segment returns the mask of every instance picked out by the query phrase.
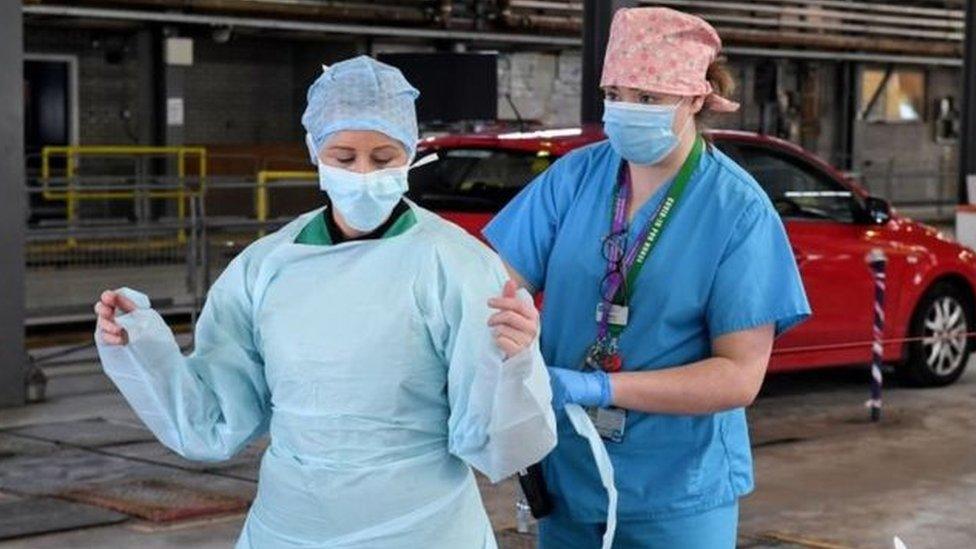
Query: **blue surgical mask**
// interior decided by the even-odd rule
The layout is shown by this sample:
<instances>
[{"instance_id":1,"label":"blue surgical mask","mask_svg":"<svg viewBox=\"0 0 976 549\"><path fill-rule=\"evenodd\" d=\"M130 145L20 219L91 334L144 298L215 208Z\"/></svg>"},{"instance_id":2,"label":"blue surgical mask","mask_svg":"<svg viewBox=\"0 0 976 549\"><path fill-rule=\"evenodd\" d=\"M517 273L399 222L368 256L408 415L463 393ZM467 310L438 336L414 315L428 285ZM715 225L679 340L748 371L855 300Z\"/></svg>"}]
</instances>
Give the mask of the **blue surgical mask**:
<instances>
[{"instance_id":1,"label":"blue surgical mask","mask_svg":"<svg viewBox=\"0 0 976 549\"><path fill-rule=\"evenodd\" d=\"M687 129L691 121L690 117L678 136L673 130L674 119L681 102L674 105L653 105L605 100L604 105L604 131L615 151L626 160L636 165L649 165L658 163L677 147L680 135Z\"/></svg>"},{"instance_id":2,"label":"blue surgical mask","mask_svg":"<svg viewBox=\"0 0 976 549\"><path fill-rule=\"evenodd\" d=\"M354 172L320 163L318 167L320 187L329 195L333 205L351 227L359 231L368 232L375 230L390 216L393 210L408 189L408 166L386 169L365 173Z\"/></svg>"}]
</instances>

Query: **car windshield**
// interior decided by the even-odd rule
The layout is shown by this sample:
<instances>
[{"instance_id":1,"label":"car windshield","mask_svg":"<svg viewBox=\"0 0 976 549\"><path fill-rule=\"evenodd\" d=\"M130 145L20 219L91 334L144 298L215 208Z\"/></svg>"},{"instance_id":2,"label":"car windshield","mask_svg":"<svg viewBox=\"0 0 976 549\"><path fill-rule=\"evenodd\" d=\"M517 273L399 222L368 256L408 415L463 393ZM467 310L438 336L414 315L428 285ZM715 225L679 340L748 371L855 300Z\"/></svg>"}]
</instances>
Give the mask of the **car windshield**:
<instances>
[{"instance_id":1,"label":"car windshield","mask_svg":"<svg viewBox=\"0 0 976 549\"><path fill-rule=\"evenodd\" d=\"M548 154L514 151L466 148L437 151L438 159L411 170L409 178L410 188L407 196L423 207L440 211L497 212L515 196L522 188L550 165L552 160ZM419 158L425 158L422 152Z\"/></svg>"}]
</instances>

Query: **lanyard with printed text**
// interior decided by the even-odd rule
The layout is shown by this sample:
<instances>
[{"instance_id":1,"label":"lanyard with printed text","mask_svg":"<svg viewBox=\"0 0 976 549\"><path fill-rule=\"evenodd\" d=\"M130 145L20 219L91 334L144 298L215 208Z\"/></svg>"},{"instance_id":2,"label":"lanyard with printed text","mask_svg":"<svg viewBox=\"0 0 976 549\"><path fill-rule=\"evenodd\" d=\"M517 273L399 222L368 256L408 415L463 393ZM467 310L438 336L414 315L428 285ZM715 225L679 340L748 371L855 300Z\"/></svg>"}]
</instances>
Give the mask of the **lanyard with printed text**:
<instances>
[{"instance_id":1,"label":"lanyard with printed text","mask_svg":"<svg viewBox=\"0 0 976 549\"><path fill-rule=\"evenodd\" d=\"M630 300L639 274L672 217L698 163L704 148L704 141L699 136L669 188L667 194L655 213L624 256L613 259L610 255L622 255L627 233L627 213L632 191L629 170L622 166L613 201L611 231L604 243L604 253L608 262L607 275L601 283L601 301L597 309L598 337L587 358L588 365L610 371L619 371L622 365L617 348L617 340L628 322ZM619 246L616 254L607 253L607 247Z\"/></svg>"}]
</instances>

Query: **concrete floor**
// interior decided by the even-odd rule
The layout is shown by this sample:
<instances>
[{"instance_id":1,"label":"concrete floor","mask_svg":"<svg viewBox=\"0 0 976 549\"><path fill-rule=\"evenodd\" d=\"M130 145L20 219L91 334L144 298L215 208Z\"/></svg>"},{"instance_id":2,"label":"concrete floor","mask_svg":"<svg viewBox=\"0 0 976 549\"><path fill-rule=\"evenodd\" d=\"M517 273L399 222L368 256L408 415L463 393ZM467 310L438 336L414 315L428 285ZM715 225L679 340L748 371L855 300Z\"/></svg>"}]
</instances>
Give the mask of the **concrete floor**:
<instances>
[{"instance_id":1,"label":"concrete floor","mask_svg":"<svg viewBox=\"0 0 976 549\"><path fill-rule=\"evenodd\" d=\"M835 371L772 376L750 414L756 461L757 491L743 502L740 547L891 548L893 536L899 535L911 549L976 548L976 365L971 365L968 374L952 387L932 390L888 389L885 394L885 416L881 424L868 424L862 404L867 395L865 372ZM88 528L0 542L1 549L141 547L145 548L230 547L242 523L241 515L217 519L189 521L165 527L135 519L110 526ZM0 430L96 417L137 427L138 421L104 376L88 374L53 378L47 403L0 411ZM513 533L515 485L510 481L494 487L483 484L483 495L503 549L532 548L532 538ZM135 456L143 448L153 461L160 457L150 444L141 443L128 451ZM162 456L162 463L175 463L172 456ZM0 458L0 476L5 464Z\"/></svg>"}]
</instances>

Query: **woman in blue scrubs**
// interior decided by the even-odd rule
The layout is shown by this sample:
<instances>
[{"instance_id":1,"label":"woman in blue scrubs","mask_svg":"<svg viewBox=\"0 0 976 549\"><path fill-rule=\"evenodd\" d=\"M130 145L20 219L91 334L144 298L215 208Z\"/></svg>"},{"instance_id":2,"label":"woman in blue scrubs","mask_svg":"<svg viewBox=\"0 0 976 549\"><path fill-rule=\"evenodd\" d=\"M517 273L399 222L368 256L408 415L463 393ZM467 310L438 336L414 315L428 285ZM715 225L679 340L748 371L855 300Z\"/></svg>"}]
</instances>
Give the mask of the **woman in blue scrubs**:
<instances>
[{"instance_id":1,"label":"woman in blue scrubs","mask_svg":"<svg viewBox=\"0 0 976 549\"><path fill-rule=\"evenodd\" d=\"M713 29L701 19L664 8L620 9L613 21L601 85L605 93L605 141L571 152L539 176L485 229L485 234L526 289L545 292L541 345L551 376L558 421L559 445L544 463L545 477L555 503L555 512L540 523L540 548L600 548L607 521L608 500L585 438L576 435L561 407L571 403L586 407L601 433L613 464L619 497L614 547L715 549L735 547L739 498L753 490L753 469L744 407L754 401L762 383L775 337L807 318L810 310L782 222L762 189L746 171L698 135L696 117L704 110L728 112L739 106L724 98L730 79L714 64L722 43Z\"/></svg>"}]
</instances>

